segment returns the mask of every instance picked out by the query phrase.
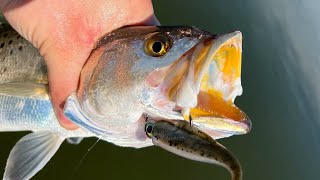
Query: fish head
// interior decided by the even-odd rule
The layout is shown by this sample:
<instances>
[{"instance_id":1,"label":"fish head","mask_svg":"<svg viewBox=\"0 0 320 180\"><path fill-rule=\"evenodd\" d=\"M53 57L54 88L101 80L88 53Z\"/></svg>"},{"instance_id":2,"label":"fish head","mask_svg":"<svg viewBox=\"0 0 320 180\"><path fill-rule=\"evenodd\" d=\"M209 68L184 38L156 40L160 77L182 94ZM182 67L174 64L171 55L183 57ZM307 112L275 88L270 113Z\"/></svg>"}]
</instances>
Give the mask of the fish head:
<instances>
[{"instance_id":1,"label":"fish head","mask_svg":"<svg viewBox=\"0 0 320 180\"><path fill-rule=\"evenodd\" d=\"M108 34L97 43L81 73L79 88L76 95L79 102L78 109L80 108L81 114L85 114L86 119L103 129L112 126L133 124L145 113L151 116L168 119L188 120L210 135L217 137L224 137L236 134L244 134L250 130L251 124L246 114L234 105L234 99L242 93L241 80L241 69L242 35L239 31L221 35L214 35L194 27L171 27L138 26L134 27L125 27Z\"/></svg>"},{"instance_id":2,"label":"fish head","mask_svg":"<svg viewBox=\"0 0 320 180\"><path fill-rule=\"evenodd\" d=\"M214 35L196 28L190 27L179 32L190 32L195 33L187 37L182 33L176 39L192 42L193 45L186 52L180 52L178 58L171 56L171 59L175 59L172 63L167 66L156 69L147 76L146 81L146 85L154 91L147 102L149 112L163 118L172 119L170 118L179 119L179 117L188 121L216 139L229 136L236 134L245 134L249 132L251 128L251 122L247 115L234 104L235 97L242 95L241 76L242 35L240 31L219 35ZM183 44L175 44L173 40L172 52L179 48Z\"/></svg>"}]
</instances>

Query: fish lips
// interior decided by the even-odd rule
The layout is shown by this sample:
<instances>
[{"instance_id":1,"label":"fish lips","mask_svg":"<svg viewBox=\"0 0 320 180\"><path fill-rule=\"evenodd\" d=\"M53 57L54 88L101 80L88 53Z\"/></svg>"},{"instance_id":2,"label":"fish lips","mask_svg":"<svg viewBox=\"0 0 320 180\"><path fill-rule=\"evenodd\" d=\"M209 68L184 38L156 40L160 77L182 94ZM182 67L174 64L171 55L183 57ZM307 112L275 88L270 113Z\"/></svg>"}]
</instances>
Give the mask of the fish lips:
<instances>
[{"instance_id":1,"label":"fish lips","mask_svg":"<svg viewBox=\"0 0 320 180\"><path fill-rule=\"evenodd\" d=\"M169 66L157 70L151 73L147 78L157 90L158 94L153 100L152 105L158 109L161 109L167 112L171 110L181 112L181 116L186 120L191 120L192 117L192 123L200 128L209 134L213 131L222 133L224 137L235 134L244 134L249 132L252 126L249 117L240 109L234 103L235 98L242 94L241 76L242 33L238 31L226 34L215 36L206 36L201 39L199 43L195 45Z\"/></svg>"}]
</instances>

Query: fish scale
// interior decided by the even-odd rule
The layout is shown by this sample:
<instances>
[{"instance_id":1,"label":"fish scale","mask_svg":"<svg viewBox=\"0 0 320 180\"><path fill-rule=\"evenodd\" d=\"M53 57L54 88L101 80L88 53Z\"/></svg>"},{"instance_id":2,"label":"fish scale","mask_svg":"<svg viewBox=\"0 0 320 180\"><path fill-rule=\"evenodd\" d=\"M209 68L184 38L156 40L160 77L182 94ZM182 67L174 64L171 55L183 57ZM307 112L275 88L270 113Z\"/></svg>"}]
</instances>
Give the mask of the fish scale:
<instances>
[{"instance_id":1,"label":"fish scale","mask_svg":"<svg viewBox=\"0 0 320 180\"><path fill-rule=\"evenodd\" d=\"M49 124L45 122L51 122L51 126L53 124L52 117L53 113L51 103L48 98L42 99L36 99L25 96L16 96L10 93L15 92L15 87L8 88L6 84L21 82L32 82L36 84L38 82L47 83L47 69L44 61L36 48L21 36L7 24L0 24L0 113L1 131L16 131L36 129L41 129L41 124ZM20 90L27 91L26 87L22 87L18 84ZM43 114L51 114L50 118L49 116ZM49 121L42 121L47 120Z\"/></svg>"},{"instance_id":2,"label":"fish scale","mask_svg":"<svg viewBox=\"0 0 320 180\"><path fill-rule=\"evenodd\" d=\"M54 115L50 101L46 100L37 99L31 100L29 98L21 97L17 97L8 95L0 94L0 119L1 129L5 129L8 131L19 131L35 129L33 130L39 130L48 129L44 127L53 127L58 126L54 122ZM43 119L48 119L47 121L43 121Z\"/></svg>"},{"instance_id":3,"label":"fish scale","mask_svg":"<svg viewBox=\"0 0 320 180\"><path fill-rule=\"evenodd\" d=\"M46 84L48 83L47 72L47 68L44 60L37 49L30 43L21 36L7 24L0 24L0 83L11 82L22 82L26 81L37 82Z\"/></svg>"}]
</instances>

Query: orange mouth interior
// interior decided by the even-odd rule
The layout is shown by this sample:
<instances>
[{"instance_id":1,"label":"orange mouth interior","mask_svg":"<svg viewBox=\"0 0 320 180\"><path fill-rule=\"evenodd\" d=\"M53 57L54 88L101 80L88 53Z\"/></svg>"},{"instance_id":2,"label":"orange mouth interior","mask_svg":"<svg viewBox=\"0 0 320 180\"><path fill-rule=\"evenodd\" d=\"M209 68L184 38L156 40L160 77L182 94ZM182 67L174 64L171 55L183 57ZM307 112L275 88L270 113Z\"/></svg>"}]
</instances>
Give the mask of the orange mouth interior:
<instances>
[{"instance_id":1,"label":"orange mouth interior","mask_svg":"<svg viewBox=\"0 0 320 180\"><path fill-rule=\"evenodd\" d=\"M231 97L224 95L232 92L238 87L233 87L236 80L240 78L241 74L241 38L234 37L223 44L217 51L213 56L212 60L214 64L215 71L218 71L220 75L217 79L220 78L221 83L225 86L229 86L228 92L222 92L227 90L220 87L211 83L216 79L209 79L214 75L210 74L210 69L204 75L201 84L200 91L198 95L198 105L194 108L190 108L190 114L192 117L211 116L215 117L226 118L236 121L241 121L245 119L245 116L243 112L232 103L235 97L231 96ZM213 68L209 65L208 69Z\"/></svg>"},{"instance_id":2,"label":"orange mouth interior","mask_svg":"<svg viewBox=\"0 0 320 180\"><path fill-rule=\"evenodd\" d=\"M190 110L190 114L193 119L197 119L199 117L203 117L205 116L224 118L236 121L242 121L246 119L246 115L237 107L230 102L226 102L225 100L220 97L222 96L212 93L206 93L201 91L198 95L198 104L196 108L191 108Z\"/></svg>"}]
</instances>

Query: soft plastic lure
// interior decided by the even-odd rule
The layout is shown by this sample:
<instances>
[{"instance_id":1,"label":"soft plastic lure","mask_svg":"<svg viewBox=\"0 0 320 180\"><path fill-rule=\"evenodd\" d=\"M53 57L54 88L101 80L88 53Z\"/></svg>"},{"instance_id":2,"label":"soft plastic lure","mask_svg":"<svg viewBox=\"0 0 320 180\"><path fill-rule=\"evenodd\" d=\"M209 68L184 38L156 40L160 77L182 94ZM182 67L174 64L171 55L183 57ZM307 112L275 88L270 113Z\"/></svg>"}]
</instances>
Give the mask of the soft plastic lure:
<instances>
[{"instance_id":1,"label":"soft plastic lure","mask_svg":"<svg viewBox=\"0 0 320 180\"><path fill-rule=\"evenodd\" d=\"M147 136L151 138L154 145L158 146L173 153L192 160L208 163L221 165L228 169L232 175L232 180L238 180L242 179L242 172L241 167L238 161L232 153L222 145L206 134L197 128L189 124L188 122L179 120L167 121L162 120L158 121L152 121L148 120L145 125L145 129Z\"/></svg>"}]
</instances>

